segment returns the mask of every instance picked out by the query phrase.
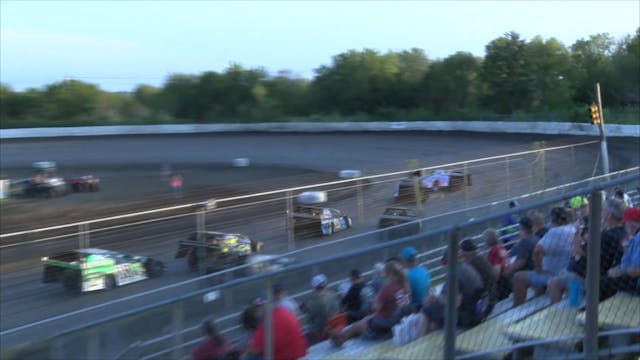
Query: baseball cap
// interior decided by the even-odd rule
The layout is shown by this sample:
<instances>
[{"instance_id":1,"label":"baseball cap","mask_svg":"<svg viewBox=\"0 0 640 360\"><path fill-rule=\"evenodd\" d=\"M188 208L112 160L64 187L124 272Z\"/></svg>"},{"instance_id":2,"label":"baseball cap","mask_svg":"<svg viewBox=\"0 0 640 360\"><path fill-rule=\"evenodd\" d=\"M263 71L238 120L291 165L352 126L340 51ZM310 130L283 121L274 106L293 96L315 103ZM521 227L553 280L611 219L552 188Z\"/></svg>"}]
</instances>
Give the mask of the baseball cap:
<instances>
[{"instance_id":1,"label":"baseball cap","mask_svg":"<svg viewBox=\"0 0 640 360\"><path fill-rule=\"evenodd\" d=\"M256 306L260 306L265 304L265 300L262 297L258 296L251 300L251 305Z\"/></svg>"},{"instance_id":2,"label":"baseball cap","mask_svg":"<svg viewBox=\"0 0 640 360\"><path fill-rule=\"evenodd\" d=\"M469 238L462 240L462 242L460 244L460 249L463 251L468 252L472 252L477 250L477 247L473 240Z\"/></svg>"},{"instance_id":3,"label":"baseball cap","mask_svg":"<svg viewBox=\"0 0 640 360\"><path fill-rule=\"evenodd\" d=\"M623 223L625 223L629 221L636 222L640 222L640 208L636 208L630 207L625 210L623 217Z\"/></svg>"},{"instance_id":4,"label":"baseball cap","mask_svg":"<svg viewBox=\"0 0 640 360\"><path fill-rule=\"evenodd\" d=\"M578 209L583 206L585 206L589 204L588 200L583 196L575 196L569 200L569 206L573 209Z\"/></svg>"},{"instance_id":5,"label":"baseball cap","mask_svg":"<svg viewBox=\"0 0 640 360\"><path fill-rule=\"evenodd\" d=\"M322 286L326 286L327 284L327 277L323 274L314 275L311 281L311 285L313 288L317 288Z\"/></svg>"},{"instance_id":6,"label":"baseball cap","mask_svg":"<svg viewBox=\"0 0 640 360\"><path fill-rule=\"evenodd\" d=\"M417 253L416 249L413 247L407 247L403 248L400 254L400 257L405 260L409 260L414 259Z\"/></svg>"}]
</instances>

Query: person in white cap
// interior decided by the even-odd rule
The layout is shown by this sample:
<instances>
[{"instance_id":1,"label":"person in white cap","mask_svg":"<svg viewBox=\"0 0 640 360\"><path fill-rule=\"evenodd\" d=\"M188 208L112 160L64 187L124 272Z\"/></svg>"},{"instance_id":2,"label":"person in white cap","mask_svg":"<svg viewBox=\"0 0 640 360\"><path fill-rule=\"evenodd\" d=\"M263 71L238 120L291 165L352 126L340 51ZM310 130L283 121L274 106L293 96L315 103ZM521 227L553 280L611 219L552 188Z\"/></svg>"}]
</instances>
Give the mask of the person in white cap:
<instances>
[{"instance_id":1,"label":"person in white cap","mask_svg":"<svg viewBox=\"0 0 640 360\"><path fill-rule=\"evenodd\" d=\"M301 310L307 314L307 326L305 329L305 333L308 343L311 345L327 339L328 335L326 328L327 323L329 319L340 311L340 298L334 291L327 289L328 281L327 277L323 274L319 274L312 277L311 284L313 291L308 299L302 303Z\"/></svg>"}]
</instances>

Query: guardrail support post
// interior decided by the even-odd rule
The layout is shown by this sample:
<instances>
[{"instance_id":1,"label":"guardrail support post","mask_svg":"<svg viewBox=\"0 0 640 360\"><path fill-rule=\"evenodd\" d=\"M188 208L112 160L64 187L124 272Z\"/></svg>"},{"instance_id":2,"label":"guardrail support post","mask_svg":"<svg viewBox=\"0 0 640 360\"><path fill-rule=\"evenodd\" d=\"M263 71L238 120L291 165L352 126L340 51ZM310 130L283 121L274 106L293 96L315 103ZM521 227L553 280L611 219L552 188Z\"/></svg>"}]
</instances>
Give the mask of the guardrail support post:
<instances>
[{"instance_id":1,"label":"guardrail support post","mask_svg":"<svg viewBox=\"0 0 640 360\"><path fill-rule=\"evenodd\" d=\"M87 248L90 246L90 236L89 223L83 223L79 224L79 247L80 249Z\"/></svg>"},{"instance_id":2,"label":"guardrail support post","mask_svg":"<svg viewBox=\"0 0 640 360\"><path fill-rule=\"evenodd\" d=\"M293 215L294 210L293 207L293 197L291 191L287 191L286 194L286 225L288 244L288 251L293 251L295 248L295 237Z\"/></svg>"},{"instance_id":3,"label":"guardrail support post","mask_svg":"<svg viewBox=\"0 0 640 360\"><path fill-rule=\"evenodd\" d=\"M364 203L363 188L363 184L361 179L360 178L357 182L357 195L358 217L358 221L362 223L364 220Z\"/></svg>"},{"instance_id":4,"label":"guardrail support post","mask_svg":"<svg viewBox=\"0 0 640 360\"><path fill-rule=\"evenodd\" d=\"M456 227L449 235L449 244L447 248L447 273L445 278L447 289L445 311L445 320L444 333L445 339L443 359L455 359L455 344L457 317L456 303L457 293L457 280L458 262L457 258L459 239L459 231Z\"/></svg>"},{"instance_id":5,"label":"guardrail support post","mask_svg":"<svg viewBox=\"0 0 640 360\"><path fill-rule=\"evenodd\" d=\"M182 302L178 302L173 305L172 316L172 331L174 335L173 340L174 350L172 358L175 359L181 359L183 356L182 344L184 343L182 334L184 329L184 311Z\"/></svg>"},{"instance_id":6,"label":"guardrail support post","mask_svg":"<svg viewBox=\"0 0 640 360\"><path fill-rule=\"evenodd\" d=\"M509 157L506 157L505 160L505 165L506 171L505 175L506 181L505 180L506 186L506 197L509 198L511 197L510 190L510 162Z\"/></svg>"}]
</instances>

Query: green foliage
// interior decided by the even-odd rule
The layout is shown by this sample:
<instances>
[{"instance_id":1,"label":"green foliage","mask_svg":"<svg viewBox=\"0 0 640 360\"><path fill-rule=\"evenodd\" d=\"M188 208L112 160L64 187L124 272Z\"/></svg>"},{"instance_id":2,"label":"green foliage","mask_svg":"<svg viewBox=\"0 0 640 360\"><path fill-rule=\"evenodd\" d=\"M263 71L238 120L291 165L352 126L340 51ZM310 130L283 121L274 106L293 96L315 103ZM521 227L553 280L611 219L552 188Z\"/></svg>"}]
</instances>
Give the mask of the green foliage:
<instances>
[{"instance_id":1,"label":"green foliage","mask_svg":"<svg viewBox=\"0 0 640 360\"><path fill-rule=\"evenodd\" d=\"M487 43L485 58L477 58L467 52L458 52L443 59L430 60L422 49L382 52L371 49L351 50L334 56L331 63L318 67L312 80L298 78L284 70L272 76L262 69L247 69L234 63L222 72L209 71L199 74L172 74L160 88L142 84L129 93L111 93L102 91L95 85L73 80L58 82L41 88L18 92L0 83L0 128L126 124L211 123L245 122L340 121L420 121L443 120L526 121L567 121L588 123L585 106L595 99L594 83L601 84L605 123L640 123L640 29L617 42L607 34L597 34L577 41L568 48L557 40L535 37L528 41L515 32L509 32Z\"/></svg>"}]
</instances>

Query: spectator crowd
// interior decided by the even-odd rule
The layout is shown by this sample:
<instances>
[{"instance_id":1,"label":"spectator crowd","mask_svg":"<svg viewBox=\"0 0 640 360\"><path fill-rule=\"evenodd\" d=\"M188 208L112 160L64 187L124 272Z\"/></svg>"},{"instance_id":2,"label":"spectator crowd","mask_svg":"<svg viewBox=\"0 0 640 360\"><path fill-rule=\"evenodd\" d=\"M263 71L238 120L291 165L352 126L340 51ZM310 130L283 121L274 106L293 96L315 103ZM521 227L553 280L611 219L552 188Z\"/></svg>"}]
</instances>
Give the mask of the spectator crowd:
<instances>
[{"instance_id":1,"label":"spectator crowd","mask_svg":"<svg viewBox=\"0 0 640 360\"><path fill-rule=\"evenodd\" d=\"M359 269L349 269L348 280L333 290L325 274L315 274L310 280L310 294L299 302L288 295L283 286L278 284L273 287L272 332L272 349L275 360L293 360L305 357L309 346L328 340L339 347L351 338L388 339L394 336L393 328L409 315L419 314L419 336L443 327L447 294L452 285L456 287L457 326L464 328L472 327L487 319L497 302L510 298L514 307L526 302L528 290L532 289L535 295L547 294L551 303L563 301L572 285L584 290L590 237L589 221L600 221L600 300L605 300L620 291L640 295L640 208L629 206L629 200L616 190L615 195L603 201L601 219L593 219L589 213L589 199L580 195L552 208L547 216L534 209L524 214L518 211L520 205L515 201L510 203L511 213L502 219L499 225L507 228L487 228L478 239L464 238L459 244L457 253L444 252L440 263L458 259L457 275L454 282L434 287L429 269L420 261L420 254L415 247L407 246L396 256L374 266L367 281ZM204 340L192 352L192 359L215 359L222 360L241 359L254 360L263 359L265 354L265 300L259 297L252 300L241 316L242 337L232 345L217 331L214 320L207 319L202 326Z\"/></svg>"}]
</instances>

